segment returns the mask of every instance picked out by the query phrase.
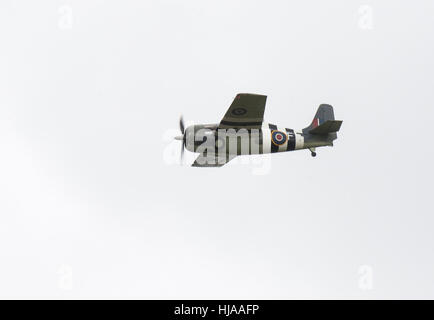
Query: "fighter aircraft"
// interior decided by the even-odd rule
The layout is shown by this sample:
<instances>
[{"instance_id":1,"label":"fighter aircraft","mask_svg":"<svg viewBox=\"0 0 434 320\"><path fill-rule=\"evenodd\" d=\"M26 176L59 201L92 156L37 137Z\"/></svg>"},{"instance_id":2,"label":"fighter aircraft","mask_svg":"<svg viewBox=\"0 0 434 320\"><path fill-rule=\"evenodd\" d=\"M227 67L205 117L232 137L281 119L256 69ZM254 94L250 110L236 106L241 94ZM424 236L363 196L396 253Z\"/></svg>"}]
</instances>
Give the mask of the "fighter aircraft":
<instances>
[{"instance_id":1,"label":"fighter aircraft","mask_svg":"<svg viewBox=\"0 0 434 320\"><path fill-rule=\"evenodd\" d=\"M267 96L258 94L240 93L235 98L220 123L216 124L205 124L193 125L185 128L183 119L181 115L179 124L182 135L175 137L176 140L182 141L181 156L182 161L185 147L188 151L200 153L192 166L197 167L220 167L237 156L246 155L282 152L306 149L310 150L312 157L316 157L316 148L324 146L333 146L333 141L337 139L337 134L342 124L342 120L335 120L333 106L326 104L321 104L318 108L313 120L309 126L299 131L263 122L263 119Z\"/></svg>"}]
</instances>

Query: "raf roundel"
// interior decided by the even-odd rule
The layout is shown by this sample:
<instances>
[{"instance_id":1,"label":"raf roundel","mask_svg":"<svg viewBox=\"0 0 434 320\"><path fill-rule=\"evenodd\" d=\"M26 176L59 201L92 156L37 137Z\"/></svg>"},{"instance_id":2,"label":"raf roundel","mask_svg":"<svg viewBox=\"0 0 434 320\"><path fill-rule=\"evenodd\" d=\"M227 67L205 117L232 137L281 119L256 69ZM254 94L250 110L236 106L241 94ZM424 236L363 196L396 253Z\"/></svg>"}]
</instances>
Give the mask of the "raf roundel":
<instances>
[{"instance_id":1,"label":"raf roundel","mask_svg":"<svg viewBox=\"0 0 434 320\"><path fill-rule=\"evenodd\" d=\"M245 114L247 113L247 109L242 107L236 107L238 108L234 108L231 113L236 116L246 115Z\"/></svg>"},{"instance_id":2,"label":"raf roundel","mask_svg":"<svg viewBox=\"0 0 434 320\"><path fill-rule=\"evenodd\" d=\"M271 133L273 145L274 144L278 146L282 145L287 141L287 137L285 133L282 132L277 130L273 130Z\"/></svg>"}]
</instances>

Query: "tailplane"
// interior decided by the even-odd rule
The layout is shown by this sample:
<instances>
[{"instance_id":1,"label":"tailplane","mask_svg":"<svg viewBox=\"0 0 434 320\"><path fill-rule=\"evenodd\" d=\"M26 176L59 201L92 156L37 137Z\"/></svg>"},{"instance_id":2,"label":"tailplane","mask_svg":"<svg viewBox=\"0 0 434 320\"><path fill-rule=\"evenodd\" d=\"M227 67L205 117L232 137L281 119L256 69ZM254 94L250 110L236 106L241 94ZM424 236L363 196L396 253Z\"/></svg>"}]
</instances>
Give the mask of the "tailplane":
<instances>
[{"instance_id":1,"label":"tailplane","mask_svg":"<svg viewBox=\"0 0 434 320\"><path fill-rule=\"evenodd\" d=\"M312 134L325 135L331 133L336 133L340 128L342 121L340 120L335 120L333 108L331 105L325 104L321 104L318 109L311 124L306 128L302 130L304 134Z\"/></svg>"},{"instance_id":2,"label":"tailplane","mask_svg":"<svg viewBox=\"0 0 434 320\"><path fill-rule=\"evenodd\" d=\"M324 134L333 133L339 131L340 128L342 123L342 120L327 120L327 121L320 125L308 131L311 134Z\"/></svg>"}]
</instances>

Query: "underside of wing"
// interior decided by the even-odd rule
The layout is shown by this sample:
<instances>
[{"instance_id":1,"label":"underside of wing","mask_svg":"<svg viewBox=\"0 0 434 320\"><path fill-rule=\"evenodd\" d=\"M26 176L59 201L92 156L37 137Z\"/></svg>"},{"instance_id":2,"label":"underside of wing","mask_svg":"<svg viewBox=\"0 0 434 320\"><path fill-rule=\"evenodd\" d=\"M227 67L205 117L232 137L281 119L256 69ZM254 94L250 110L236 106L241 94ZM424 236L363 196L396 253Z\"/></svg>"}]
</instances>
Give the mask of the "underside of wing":
<instances>
[{"instance_id":1,"label":"underside of wing","mask_svg":"<svg viewBox=\"0 0 434 320\"><path fill-rule=\"evenodd\" d=\"M237 156L235 155L213 155L209 154L208 157L206 154L202 153L197 158L192 165L194 167L220 167L224 165Z\"/></svg>"},{"instance_id":2,"label":"underside of wing","mask_svg":"<svg viewBox=\"0 0 434 320\"><path fill-rule=\"evenodd\" d=\"M262 125L266 102L267 96L263 95L252 94L244 93L239 93L235 98L220 123L219 128L223 129L232 128L244 128L248 129L253 128L259 129Z\"/></svg>"}]
</instances>

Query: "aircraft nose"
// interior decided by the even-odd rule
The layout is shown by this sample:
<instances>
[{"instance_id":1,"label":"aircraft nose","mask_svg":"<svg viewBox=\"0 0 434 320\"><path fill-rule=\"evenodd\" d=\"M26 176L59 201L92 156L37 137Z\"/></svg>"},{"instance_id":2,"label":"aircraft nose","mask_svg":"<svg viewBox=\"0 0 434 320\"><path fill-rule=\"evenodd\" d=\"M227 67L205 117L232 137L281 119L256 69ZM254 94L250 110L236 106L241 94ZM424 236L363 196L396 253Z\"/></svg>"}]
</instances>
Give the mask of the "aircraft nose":
<instances>
[{"instance_id":1,"label":"aircraft nose","mask_svg":"<svg viewBox=\"0 0 434 320\"><path fill-rule=\"evenodd\" d=\"M194 126L190 126L186 128L184 136L186 149L190 151L194 151L194 139L195 135Z\"/></svg>"}]
</instances>

